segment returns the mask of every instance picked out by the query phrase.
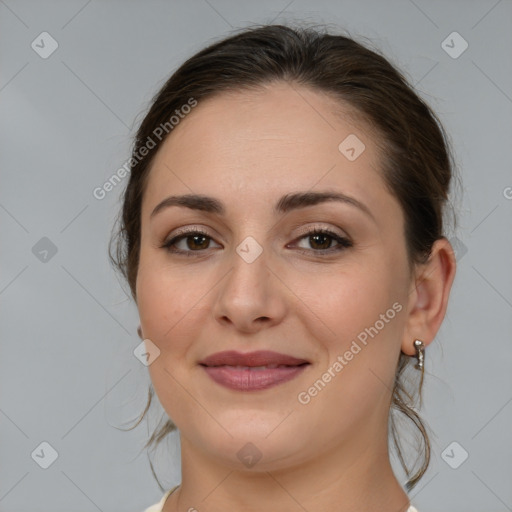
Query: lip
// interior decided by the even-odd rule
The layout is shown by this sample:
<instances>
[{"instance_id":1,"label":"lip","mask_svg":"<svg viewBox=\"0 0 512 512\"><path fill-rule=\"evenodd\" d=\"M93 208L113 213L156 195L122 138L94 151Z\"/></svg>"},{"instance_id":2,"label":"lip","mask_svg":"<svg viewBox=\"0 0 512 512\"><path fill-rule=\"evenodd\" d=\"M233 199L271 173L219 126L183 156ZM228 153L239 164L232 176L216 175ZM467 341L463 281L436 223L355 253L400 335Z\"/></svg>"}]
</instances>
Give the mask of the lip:
<instances>
[{"instance_id":1,"label":"lip","mask_svg":"<svg viewBox=\"0 0 512 512\"><path fill-rule=\"evenodd\" d=\"M301 373L310 365L309 361L284 354L271 351L259 351L247 353L242 353L234 351L225 351L210 355L199 363L204 369L208 376L217 383L231 389L239 391L253 391L267 389L291 380ZM253 367L271 366L263 369Z\"/></svg>"},{"instance_id":2,"label":"lip","mask_svg":"<svg viewBox=\"0 0 512 512\"><path fill-rule=\"evenodd\" d=\"M215 353L202 360L199 364L210 367L227 365L228 366L246 366L250 367L272 365L279 365L296 366L310 362L306 360L298 358L285 354L272 351L257 351L244 353L232 350Z\"/></svg>"}]
</instances>

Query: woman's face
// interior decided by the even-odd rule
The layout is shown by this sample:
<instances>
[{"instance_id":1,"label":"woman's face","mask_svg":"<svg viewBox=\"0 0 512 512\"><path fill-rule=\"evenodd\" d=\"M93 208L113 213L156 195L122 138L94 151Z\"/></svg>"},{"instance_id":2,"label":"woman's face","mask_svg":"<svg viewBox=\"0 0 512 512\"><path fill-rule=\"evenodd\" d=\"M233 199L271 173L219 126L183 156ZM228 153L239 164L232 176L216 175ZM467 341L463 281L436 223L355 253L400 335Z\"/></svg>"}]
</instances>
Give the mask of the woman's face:
<instances>
[{"instance_id":1,"label":"woman's face","mask_svg":"<svg viewBox=\"0 0 512 512\"><path fill-rule=\"evenodd\" d=\"M341 107L340 103L311 90L282 83L258 91L223 94L200 103L174 129L155 157L143 201L140 260L136 288L143 337L151 341L148 351L161 351L148 368L159 400L180 431L182 439L190 449L236 468L278 469L297 464L337 449L356 456L371 447L386 443L388 413L396 366L405 332L410 284L404 235L404 219L399 203L388 191L381 176L375 142L365 124L352 125L348 117L332 113ZM299 361L268 360L288 366L276 369L237 369L235 360L218 359L216 370L200 363L210 356L223 351L251 352L270 351L293 357ZM169 201L152 214L157 206L171 196L206 195L208 202L189 201L187 207ZM320 193L344 195L348 200L322 200ZM263 360L253 359L238 366L265 365Z\"/></svg>"}]
</instances>

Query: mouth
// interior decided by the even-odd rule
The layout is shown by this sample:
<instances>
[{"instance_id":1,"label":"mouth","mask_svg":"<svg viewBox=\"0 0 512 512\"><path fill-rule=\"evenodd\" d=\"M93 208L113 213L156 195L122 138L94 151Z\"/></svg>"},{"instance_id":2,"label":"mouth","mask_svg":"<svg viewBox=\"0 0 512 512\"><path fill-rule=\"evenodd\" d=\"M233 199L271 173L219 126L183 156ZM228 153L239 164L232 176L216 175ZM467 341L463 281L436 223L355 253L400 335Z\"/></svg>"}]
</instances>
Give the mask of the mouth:
<instances>
[{"instance_id":1,"label":"mouth","mask_svg":"<svg viewBox=\"0 0 512 512\"><path fill-rule=\"evenodd\" d=\"M311 364L309 361L288 355L270 351L261 351L242 354L235 351L218 352L208 357L199 363L204 369L207 375L216 383L233 390L242 391L254 391L267 389L286 382L294 378L304 371Z\"/></svg>"},{"instance_id":2,"label":"mouth","mask_svg":"<svg viewBox=\"0 0 512 512\"><path fill-rule=\"evenodd\" d=\"M263 367L293 366L297 366L309 362L308 360L299 358L286 354L270 351L256 351L247 353L243 353L231 350L215 353L202 360L199 364L209 367L226 366L238 366L254 368Z\"/></svg>"}]
</instances>

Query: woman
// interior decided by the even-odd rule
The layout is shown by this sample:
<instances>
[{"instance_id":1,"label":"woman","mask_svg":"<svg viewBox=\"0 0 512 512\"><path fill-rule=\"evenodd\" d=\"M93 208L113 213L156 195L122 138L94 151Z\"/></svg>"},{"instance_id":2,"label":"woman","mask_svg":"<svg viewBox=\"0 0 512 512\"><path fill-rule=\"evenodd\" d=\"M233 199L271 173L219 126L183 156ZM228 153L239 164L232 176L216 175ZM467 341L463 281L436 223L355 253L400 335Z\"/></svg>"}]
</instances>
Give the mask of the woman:
<instances>
[{"instance_id":1,"label":"woman","mask_svg":"<svg viewBox=\"0 0 512 512\"><path fill-rule=\"evenodd\" d=\"M147 447L178 427L181 446L182 482L146 511L300 511L416 511L406 495L428 468L430 448L426 429L414 406L423 381L425 349L434 339L444 317L455 272L454 251L443 233L443 215L452 173L452 160L443 129L435 116L387 59L349 38L308 29L273 25L249 28L199 52L181 66L159 92L138 131L130 164L130 177L125 194L115 262L127 280L140 315L140 330L153 387L170 420L150 438ZM395 412L404 413L421 435L418 462L410 466L406 461L395 424ZM408 478L405 491L391 468L388 438L392 439ZM405 386L405 376L417 376L414 390Z\"/></svg>"}]
</instances>

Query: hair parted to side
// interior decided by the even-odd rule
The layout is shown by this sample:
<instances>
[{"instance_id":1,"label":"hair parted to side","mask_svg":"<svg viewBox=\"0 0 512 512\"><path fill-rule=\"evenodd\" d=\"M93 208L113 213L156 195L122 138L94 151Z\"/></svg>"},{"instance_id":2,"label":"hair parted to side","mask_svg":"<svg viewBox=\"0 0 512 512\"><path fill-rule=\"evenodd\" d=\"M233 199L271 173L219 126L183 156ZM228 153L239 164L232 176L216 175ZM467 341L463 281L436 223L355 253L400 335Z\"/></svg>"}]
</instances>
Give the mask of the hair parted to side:
<instances>
[{"instance_id":1,"label":"hair parted to side","mask_svg":"<svg viewBox=\"0 0 512 512\"><path fill-rule=\"evenodd\" d=\"M130 162L130 176L124 195L119 225L109 248L110 260L128 283L133 299L137 301L135 284L137 275L141 236L141 205L152 161L167 135L158 140L141 159L141 149L159 126L169 122L170 117L193 99L197 102L221 93L261 87L280 81L325 93L340 101L340 106L349 105L377 134L383 178L389 190L399 201L405 217L405 238L410 269L427 261L434 242L444 236L443 218L454 167L447 135L436 115L410 86L405 78L384 56L349 37L329 33L325 26L312 28L304 26L260 25L244 29L203 49L183 63L172 75L156 95L136 134ZM405 489L411 490L427 470L430 460L430 443L426 427L415 407L415 393L407 391L406 372L410 358L401 352L397 364L395 382L390 406L389 431L402 466L408 478ZM419 434L418 455L412 467L406 463L395 420L397 411L412 423ZM176 427L169 418L162 427L154 431L144 447L157 446ZM150 384L146 408L132 429L141 422L150 407L154 392ZM419 384L420 405L423 380L422 369ZM151 468L160 488L164 490L157 478L150 460Z\"/></svg>"}]
</instances>

